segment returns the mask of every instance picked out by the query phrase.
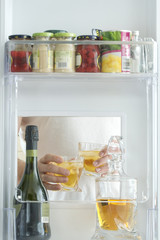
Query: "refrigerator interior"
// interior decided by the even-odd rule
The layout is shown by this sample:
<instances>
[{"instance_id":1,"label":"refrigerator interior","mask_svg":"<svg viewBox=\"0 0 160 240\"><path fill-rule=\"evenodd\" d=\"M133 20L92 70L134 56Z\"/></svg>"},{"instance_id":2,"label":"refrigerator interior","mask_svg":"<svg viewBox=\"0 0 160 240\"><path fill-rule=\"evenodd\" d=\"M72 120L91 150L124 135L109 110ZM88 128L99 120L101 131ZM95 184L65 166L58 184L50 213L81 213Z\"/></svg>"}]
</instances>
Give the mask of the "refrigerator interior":
<instances>
[{"instance_id":1,"label":"refrigerator interior","mask_svg":"<svg viewBox=\"0 0 160 240\"><path fill-rule=\"evenodd\" d=\"M157 135L156 131L157 125L157 75L153 73L135 74L106 74L102 76L101 74L59 74L55 75L51 74L12 74L7 72L1 76L5 94L4 109L4 122L2 121L4 129L4 146L5 156L3 181L6 185L3 188L3 208L7 209L11 218L15 218L12 207L12 200L15 193L17 170L17 117L40 116L47 117L45 116L59 117L71 119L76 118L92 118L96 117L100 119L104 118L118 117L120 120L120 132L125 140L126 150L125 169L128 175L137 178L138 182L138 207L136 221L136 228L142 239L158 239L157 234L158 231L154 223L157 222L157 195L158 191L157 174ZM30 34L44 31L48 29L65 29L78 35L85 34L91 34L91 28L99 28L103 30L110 29L119 29L140 30L140 37L150 37L156 40L157 35L156 28L156 1L137 1L114 1L110 2L104 1L84 1L79 2L71 0L66 2L62 1L57 2L53 1L40 2L38 1L14 1L0 1L5 10L2 16L5 26L2 33L4 37L1 41L4 48L3 43L8 40L8 35L21 33ZM56 199L50 199L51 228L53 225L53 239L60 240L64 238L67 239L86 240L91 238L95 231L96 221L96 214L95 203L93 199L87 198L86 201L79 201L75 196L75 202L62 200L58 202L59 198L57 194ZM3 235L4 239L9 239L10 234L14 237L14 230L8 233L7 229L12 229L13 222L8 221L8 228L4 228ZM6 219L6 212L3 217ZM42 95L47 97L42 99Z\"/></svg>"}]
</instances>

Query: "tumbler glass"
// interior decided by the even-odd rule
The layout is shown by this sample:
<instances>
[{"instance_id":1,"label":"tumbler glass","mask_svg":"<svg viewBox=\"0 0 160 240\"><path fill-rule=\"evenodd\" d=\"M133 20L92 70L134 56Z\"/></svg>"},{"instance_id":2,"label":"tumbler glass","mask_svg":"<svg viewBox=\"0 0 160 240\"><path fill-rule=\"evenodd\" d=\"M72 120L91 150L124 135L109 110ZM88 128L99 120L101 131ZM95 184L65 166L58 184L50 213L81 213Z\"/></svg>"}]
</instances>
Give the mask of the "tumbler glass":
<instances>
[{"instance_id":1,"label":"tumbler glass","mask_svg":"<svg viewBox=\"0 0 160 240\"><path fill-rule=\"evenodd\" d=\"M85 174L91 176L95 176L100 175L95 171L96 167L93 164L94 161L100 158L99 154L100 152L105 146L104 144L95 143L81 142L79 144L79 155L83 157L84 159L84 168Z\"/></svg>"},{"instance_id":2,"label":"tumbler glass","mask_svg":"<svg viewBox=\"0 0 160 240\"><path fill-rule=\"evenodd\" d=\"M65 161L57 165L63 168L68 169L70 172L69 176L67 177L68 179L68 181L64 183L61 183L62 188L61 191L81 191L81 190L78 185L79 180L81 176L83 168L83 157L78 156L76 157L63 156L63 159ZM60 176L59 174L55 174L56 176Z\"/></svg>"}]
</instances>

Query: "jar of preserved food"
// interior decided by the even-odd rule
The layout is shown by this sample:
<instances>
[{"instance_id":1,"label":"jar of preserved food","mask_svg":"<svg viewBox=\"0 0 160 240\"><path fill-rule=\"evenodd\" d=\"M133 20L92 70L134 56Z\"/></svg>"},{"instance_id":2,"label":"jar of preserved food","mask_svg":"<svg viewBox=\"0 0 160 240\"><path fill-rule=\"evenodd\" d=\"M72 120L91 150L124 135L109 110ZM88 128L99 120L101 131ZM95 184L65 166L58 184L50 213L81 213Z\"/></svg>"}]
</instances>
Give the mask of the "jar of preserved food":
<instances>
[{"instance_id":1,"label":"jar of preserved food","mask_svg":"<svg viewBox=\"0 0 160 240\"><path fill-rule=\"evenodd\" d=\"M67 44L62 43L60 44L56 44L55 49L55 72L75 72L75 48L74 44L66 43ZM55 34L55 38L59 41L71 41L77 36L73 33L62 33L60 32Z\"/></svg>"},{"instance_id":2,"label":"jar of preserved food","mask_svg":"<svg viewBox=\"0 0 160 240\"><path fill-rule=\"evenodd\" d=\"M139 37L139 31L132 31L132 39L131 37L132 42L137 42L137 44L135 44L131 45L130 50L131 55L130 60L130 69L131 67L130 71L133 73L137 73L141 72L141 47L143 46L138 45L138 41L140 40Z\"/></svg>"},{"instance_id":3,"label":"jar of preserved food","mask_svg":"<svg viewBox=\"0 0 160 240\"><path fill-rule=\"evenodd\" d=\"M49 43L43 43L35 42L33 46L33 72L45 72L43 73L53 72L54 54L54 48L53 44ZM48 41L55 35L52 33L47 32L44 32L40 33L35 33L33 34L33 38L34 40L43 41Z\"/></svg>"},{"instance_id":4,"label":"jar of preserved food","mask_svg":"<svg viewBox=\"0 0 160 240\"><path fill-rule=\"evenodd\" d=\"M121 72L130 72L130 45L128 44L109 44L107 45L105 44L101 46L102 64L102 72L118 73ZM125 30L110 30L108 31L104 31L102 32L102 36L104 41L130 41L131 33L131 31Z\"/></svg>"},{"instance_id":5,"label":"jar of preserved food","mask_svg":"<svg viewBox=\"0 0 160 240\"><path fill-rule=\"evenodd\" d=\"M76 72L100 72L100 49L98 45L86 44L88 45L82 44L80 45L78 45L76 51ZM77 37L77 40L99 40L99 38L98 36L90 35L83 35Z\"/></svg>"},{"instance_id":6,"label":"jar of preserved food","mask_svg":"<svg viewBox=\"0 0 160 240\"><path fill-rule=\"evenodd\" d=\"M18 41L18 43L15 42L11 47L10 54L10 64L9 71L14 72L30 72L32 71L30 57L31 59L32 50L31 45L26 43L23 44L23 41L21 45ZM9 40L31 40L31 36L27 35L10 35L9 38Z\"/></svg>"}]
</instances>

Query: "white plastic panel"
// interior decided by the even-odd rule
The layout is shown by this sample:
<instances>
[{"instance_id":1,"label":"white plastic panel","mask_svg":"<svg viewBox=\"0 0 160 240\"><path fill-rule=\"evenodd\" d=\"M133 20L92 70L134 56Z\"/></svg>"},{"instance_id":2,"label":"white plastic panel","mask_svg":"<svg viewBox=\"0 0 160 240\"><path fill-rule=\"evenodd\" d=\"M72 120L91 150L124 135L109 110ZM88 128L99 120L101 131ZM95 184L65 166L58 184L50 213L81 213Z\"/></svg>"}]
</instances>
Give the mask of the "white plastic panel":
<instances>
[{"instance_id":1,"label":"white plastic panel","mask_svg":"<svg viewBox=\"0 0 160 240\"><path fill-rule=\"evenodd\" d=\"M140 79L129 76L128 78L122 77L115 79L107 77L107 79L99 77L94 77L94 75L87 79L80 76L68 76L68 80L61 75L59 75L59 78L46 79L43 82L43 76L36 80L36 79L28 77L25 81L18 81L18 115L21 116L100 116L118 116L122 117L122 133L126 140L129 163L129 173L139 178L141 183L147 186L146 183L147 166L146 164L148 144L147 139L148 134L153 134L147 130L148 126L147 124L151 124L150 114L148 113L153 110L149 104L152 97L152 84L151 79ZM141 188L139 190L142 194L147 197L147 189L144 193ZM135 158L137 163L143 161L145 162L139 166L135 165ZM141 174L142 172L146 173L143 179Z\"/></svg>"},{"instance_id":2,"label":"white plastic panel","mask_svg":"<svg viewBox=\"0 0 160 240\"><path fill-rule=\"evenodd\" d=\"M50 203L50 216L51 236L51 240L55 240L54 239L58 240L67 239L86 240L91 239L95 231L96 225L96 211L95 204L79 203L80 204L74 203Z\"/></svg>"}]
</instances>

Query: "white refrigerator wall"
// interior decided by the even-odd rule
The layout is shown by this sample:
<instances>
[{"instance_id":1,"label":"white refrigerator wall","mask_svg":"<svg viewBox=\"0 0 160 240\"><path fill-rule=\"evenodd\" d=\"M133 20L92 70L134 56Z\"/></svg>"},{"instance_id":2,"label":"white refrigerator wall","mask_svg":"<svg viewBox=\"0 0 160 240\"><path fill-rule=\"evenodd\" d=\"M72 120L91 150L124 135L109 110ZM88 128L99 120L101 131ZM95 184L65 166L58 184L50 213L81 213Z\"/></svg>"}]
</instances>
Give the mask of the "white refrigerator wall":
<instances>
[{"instance_id":1,"label":"white refrigerator wall","mask_svg":"<svg viewBox=\"0 0 160 240\"><path fill-rule=\"evenodd\" d=\"M87 34L91 34L91 29L96 28L104 30L118 29L123 30L140 30L141 37L156 37L155 24L155 10L156 0L111 0L83 0L79 1L75 0L66 0L68 1L60 0L59 1L53 0L42 1L37 0L31 1L33 0L24 1L26 0L14 0L13 9L13 33L17 34L22 33L32 34L34 32L44 31L50 29L65 29L78 35Z\"/></svg>"}]
</instances>

